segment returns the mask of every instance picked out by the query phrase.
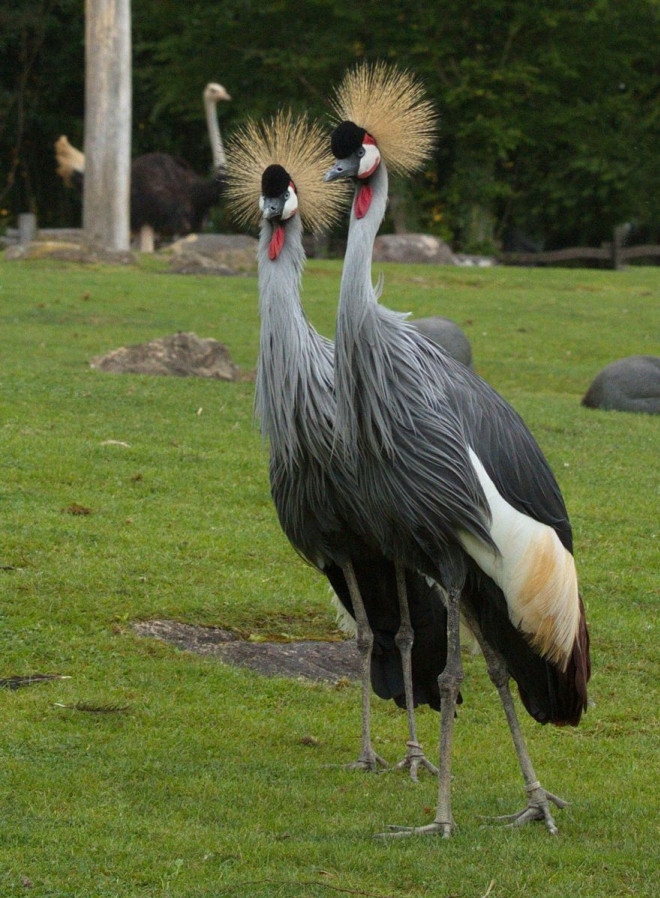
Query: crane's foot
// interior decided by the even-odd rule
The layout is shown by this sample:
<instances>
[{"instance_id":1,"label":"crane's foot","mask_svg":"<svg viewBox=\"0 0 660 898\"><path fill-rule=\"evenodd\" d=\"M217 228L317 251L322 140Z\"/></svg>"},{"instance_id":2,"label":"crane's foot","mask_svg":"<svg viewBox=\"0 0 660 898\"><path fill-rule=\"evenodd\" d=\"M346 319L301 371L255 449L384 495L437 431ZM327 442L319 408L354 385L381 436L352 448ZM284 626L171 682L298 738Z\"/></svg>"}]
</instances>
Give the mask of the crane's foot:
<instances>
[{"instance_id":1,"label":"crane's foot","mask_svg":"<svg viewBox=\"0 0 660 898\"><path fill-rule=\"evenodd\" d=\"M559 809L569 806L567 802L542 788L538 782L527 788L529 798L527 806L515 814L484 818L494 822L502 823L509 827L522 826L534 821L543 821L551 835L557 835L558 829L550 809L550 803L555 804Z\"/></svg>"},{"instance_id":2,"label":"crane's foot","mask_svg":"<svg viewBox=\"0 0 660 898\"><path fill-rule=\"evenodd\" d=\"M450 838L453 832L456 827L454 821L446 822L437 821L420 827L408 827L392 825L388 826L388 832L376 834L375 838L403 838L420 835L439 835L443 838Z\"/></svg>"},{"instance_id":3,"label":"crane's foot","mask_svg":"<svg viewBox=\"0 0 660 898\"><path fill-rule=\"evenodd\" d=\"M427 759L420 744L414 741L407 741L408 750L405 757L401 761L397 763L393 769L404 769L408 768L410 772L410 776L413 781L418 782L418 772L419 768L426 769L433 775L438 775L438 768Z\"/></svg>"},{"instance_id":4,"label":"crane's foot","mask_svg":"<svg viewBox=\"0 0 660 898\"><path fill-rule=\"evenodd\" d=\"M346 765L344 765L344 769L351 770L363 770L369 772L378 772L380 768L388 768L388 763L380 756L371 749L368 752L363 750L357 760Z\"/></svg>"}]
</instances>

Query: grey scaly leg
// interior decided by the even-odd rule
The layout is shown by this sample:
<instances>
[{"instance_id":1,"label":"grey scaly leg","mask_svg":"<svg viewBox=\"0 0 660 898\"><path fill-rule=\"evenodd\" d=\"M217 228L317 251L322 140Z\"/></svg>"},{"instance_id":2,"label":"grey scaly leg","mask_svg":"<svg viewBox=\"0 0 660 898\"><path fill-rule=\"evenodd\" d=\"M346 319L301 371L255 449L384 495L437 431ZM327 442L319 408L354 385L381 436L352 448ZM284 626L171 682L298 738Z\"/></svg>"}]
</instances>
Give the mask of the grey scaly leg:
<instances>
[{"instance_id":1,"label":"grey scaly leg","mask_svg":"<svg viewBox=\"0 0 660 898\"><path fill-rule=\"evenodd\" d=\"M373 635L362 600L352 564L349 560L342 568L348 586L357 625L357 644L361 661L362 705L362 729L361 752L358 760L347 765L348 769L360 769L372 771L376 771L379 766L388 767L387 762L375 753L371 744L370 727L370 676L371 658L373 643Z\"/></svg>"},{"instance_id":2,"label":"grey scaly leg","mask_svg":"<svg viewBox=\"0 0 660 898\"><path fill-rule=\"evenodd\" d=\"M418 770L421 766L437 776L438 770L426 757L422 748L417 739L412 679L412 665L411 658L414 635L410 617L405 575L405 569L396 564L397 587L400 613L400 626L395 637L395 642L400 652L402 664L407 715L409 731L408 750L405 757L396 765L394 769L409 768L411 777L414 781L418 781Z\"/></svg>"},{"instance_id":3,"label":"grey scaly leg","mask_svg":"<svg viewBox=\"0 0 660 898\"><path fill-rule=\"evenodd\" d=\"M544 821L550 833L556 835L558 830L550 809L550 801L560 808L567 807L567 802L543 789L536 776L517 715L514 702L509 685L510 678L503 660L499 654L492 649L484 639L476 622L469 615L467 620L481 648L487 665L489 676L497 690L504 709L528 795L528 803L525 808L514 814L488 818L497 821L505 822L510 826L520 826L535 820Z\"/></svg>"},{"instance_id":4,"label":"grey scaly leg","mask_svg":"<svg viewBox=\"0 0 660 898\"><path fill-rule=\"evenodd\" d=\"M388 833L378 834L382 837L404 837L413 835L440 834L444 838L449 838L455 826L451 810L451 756L456 708L456 702L463 676L460 649L460 609L459 605L460 590L452 587L447 594L447 664L438 679L441 697L441 720L440 759L438 779L438 803L434 823L419 827L410 827L390 826Z\"/></svg>"}]
</instances>

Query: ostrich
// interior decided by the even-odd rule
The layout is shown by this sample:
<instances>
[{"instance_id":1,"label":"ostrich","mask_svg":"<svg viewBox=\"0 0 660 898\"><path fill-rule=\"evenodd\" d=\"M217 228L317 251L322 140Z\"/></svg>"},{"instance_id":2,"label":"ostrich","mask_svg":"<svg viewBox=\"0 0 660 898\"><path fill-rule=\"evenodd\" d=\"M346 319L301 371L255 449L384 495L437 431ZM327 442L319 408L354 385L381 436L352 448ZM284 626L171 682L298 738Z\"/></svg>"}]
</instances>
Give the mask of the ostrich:
<instances>
[{"instance_id":1,"label":"ostrich","mask_svg":"<svg viewBox=\"0 0 660 898\"><path fill-rule=\"evenodd\" d=\"M179 157L159 152L150 153L136 157L131 166L130 217L131 231L139 235L140 251L153 253L155 234L170 235L193 233L201 230L211 207L219 202L223 187L226 159L217 116L217 103L222 100L228 101L232 98L221 84L209 83L202 94L213 157L214 175L210 178L201 178L189 164ZM55 143L57 173L67 185L81 187L84 175L84 154L71 145L63 134Z\"/></svg>"},{"instance_id":2,"label":"ostrich","mask_svg":"<svg viewBox=\"0 0 660 898\"><path fill-rule=\"evenodd\" d=\"M320 128L283 111L268 123L247 122L233 137L229 149L227 199L241 225L260 225L258 257L261 332L255 403L265 438L269 439L271 492L281 526L297 552L327 577L344 610L356 620L362 672L362 744L359 758L351 767L372 770L386 764L372 749L370 734L369 681L380 698L391 698L408 710L409 738L407 755L399 766L407 766L415 780L419 766L437 772L424 755L416 735L413 705L425 702L440 710L437 676L444 666L446 613L441 594L420 575L405 574L406 589L416 602L412 620L400 620L395 566L346 526L340 500L343 491L357 489L350 472L334 452L333 344L311 327L301 305L299 286L305 258L302 241L303 225L318 231L328 226L338 215L342 191L327 197L321 178L332 158L326 150L327 138ZM409 633L415 629L415 649L411 654Z\"/></svg>"},{"instance_id":3,"label":"ostrich","mask_svg":"<svg viewBox=\"0 0 660 898\"><path fill-rule=\"evenodd\" d=\"M404 316L380 305L371 278L372 246L385 212L388 190L387 165L404 172L418 169L431 151L434 116L420 83L410 74L379 64L351 69L335 95L334 107L340 121L330 141L337 161L325 179L353 178L355 191L342 276L335 345L336 426L360 488L353 496L351 521L358 532L377 536L377 544L398 570L405 567L428 575L445 588L447 605L447 663L439 679L442 706L438 806L434 823L423 827L391 827L393 836L435 832L449 838L455 826L451 810L451 750L456 698L462 677L459 636L459 611L464 614L482 647L490 677L500 694L525 782L529 804L508 819L515 825L542 819L552 834L558 831L549 806L566 804L540 786L527 752L508 684L513 677L526 710L539 722L577 725L587 702L586 686L590 672L587 629L575 571L570 524L561 494L548 463L523 421L503 399L479 377L420 334Z\"/></svg>"}]
</instances>

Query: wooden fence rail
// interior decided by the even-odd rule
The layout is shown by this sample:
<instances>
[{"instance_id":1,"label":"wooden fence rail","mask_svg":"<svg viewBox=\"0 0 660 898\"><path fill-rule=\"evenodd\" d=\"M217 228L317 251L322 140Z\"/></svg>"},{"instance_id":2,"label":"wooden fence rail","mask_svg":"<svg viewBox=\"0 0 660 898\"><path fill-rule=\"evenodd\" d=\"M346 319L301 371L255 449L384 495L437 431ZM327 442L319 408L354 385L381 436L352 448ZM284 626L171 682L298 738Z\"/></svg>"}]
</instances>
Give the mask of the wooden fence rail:
<instances>
[{"instance_id":1,"label":"wooden fence rail","mask_svg":"<svg viewBox=\"0 0 660 898\"><path fill-rule=\"evenodd\" d=\"M600 248L592 247L572 247L559 250L535 252L510 252L498 253L497 257L500 262L511 265L541 265L584 260L588 261L593 260L604 262L612 268L618 270L628 261L635 259L645 259L652 260L657 264L660 259L660 245L650 244L627 247L623 245L620 231L617 227L614 232L612 243L604 243Z\"/></svg>"}]
</instances>

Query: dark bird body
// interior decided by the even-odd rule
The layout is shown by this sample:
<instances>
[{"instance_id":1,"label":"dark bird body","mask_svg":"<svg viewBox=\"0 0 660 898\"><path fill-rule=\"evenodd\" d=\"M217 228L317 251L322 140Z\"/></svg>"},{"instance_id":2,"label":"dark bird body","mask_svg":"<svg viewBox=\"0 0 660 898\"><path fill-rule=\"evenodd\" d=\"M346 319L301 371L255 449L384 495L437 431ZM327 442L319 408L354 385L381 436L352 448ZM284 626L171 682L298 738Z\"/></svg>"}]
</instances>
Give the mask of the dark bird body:
<instances>
[{"instance_id":1,"label":"dark bird body","mask_svg":"<svg viewBox=\"0 0 660 898\"><path fill-rule=\"evenodd\" d=\"M201 178L183 158L159 152L154 152L137 157L133 160L131 169L130 212L130 225L133 232L139 233L144 226L150 226L158 234L164 236L184 235L201 231L212 207L220 201L224 184L224 171L219 171L213 178Z\"/></svg>"}]
</instances>

